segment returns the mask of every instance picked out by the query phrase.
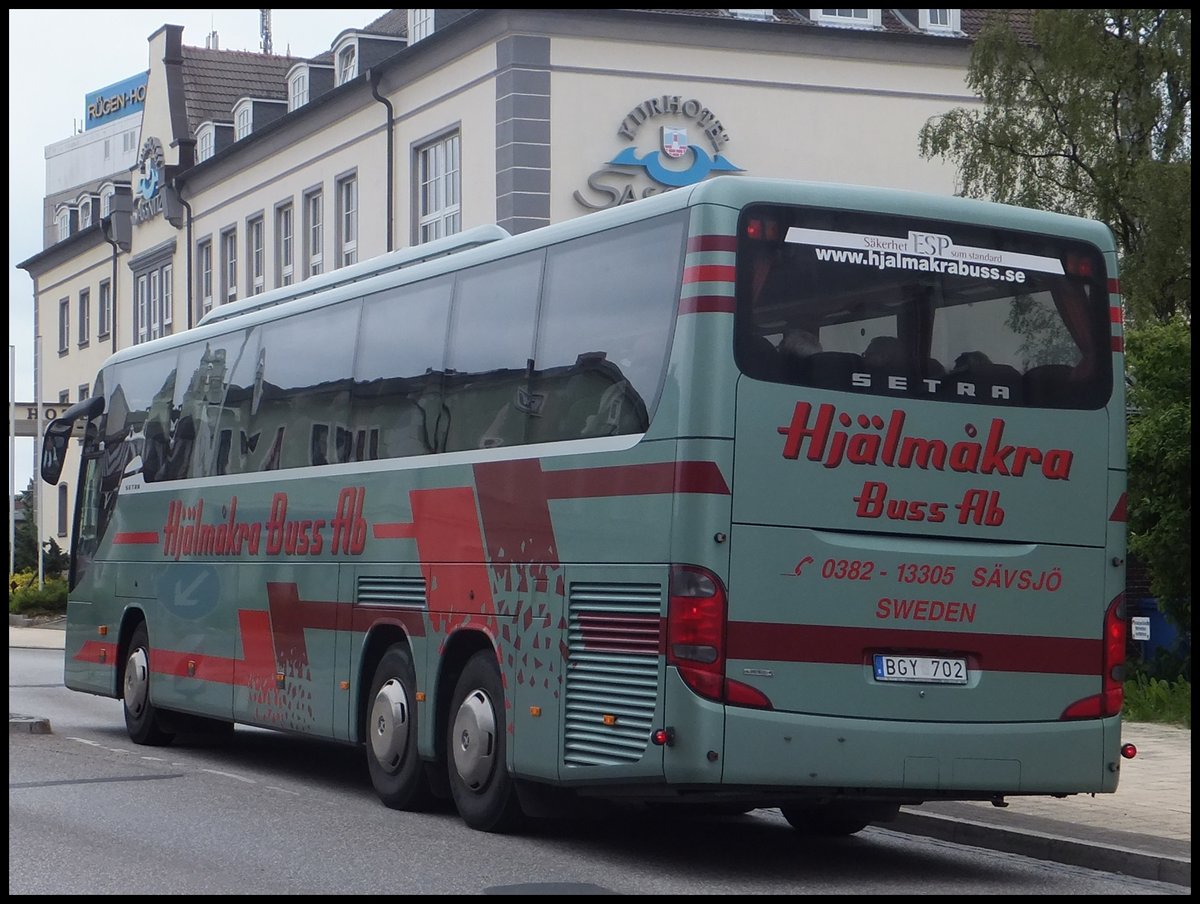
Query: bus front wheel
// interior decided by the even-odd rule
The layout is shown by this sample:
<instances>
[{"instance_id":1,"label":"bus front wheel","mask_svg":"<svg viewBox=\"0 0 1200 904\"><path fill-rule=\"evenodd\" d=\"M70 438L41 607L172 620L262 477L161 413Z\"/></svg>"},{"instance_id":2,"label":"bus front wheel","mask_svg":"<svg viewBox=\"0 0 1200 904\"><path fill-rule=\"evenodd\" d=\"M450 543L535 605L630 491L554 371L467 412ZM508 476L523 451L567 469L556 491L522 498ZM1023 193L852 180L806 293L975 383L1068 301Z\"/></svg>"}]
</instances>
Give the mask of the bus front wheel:
<instances>
[{"instance_id":1,"label":"bus front wheel","mask_svg":"<svg viewBox=\"0 0 1200 904\"><path fill-rule=\"evenodd\" d=\"M151 701L150 688L151 673L149 660L150 650L147 627L143 621L134 631L131 637L128 656L124 667L123 688L124 715L128 734L133 742L141 745L160 746L170 744L174 737L174 732L167 730L157 709Z\"/></svg>"},{"instance_id":2,"label":"bus front wheel","mask_svg":"<svg viewBox=\"0 0 1200 904\"><path fill-rule=\"evenodd\" d=\"M413 810L425 808L433 799L417 749L417 722L415 670L410 652L404 644L395 644L385 652L377 667L371 684L370 705L365 726L367 763L373 785L382 802L392 809Z\"/></svg>"},{"instance_id":3,"label":"bus front wheel","mask_svg":"<svg viewBox=\"0 0 1200 904\"><path fill-rule=\"evenodd\" d=\"M467 662L459 679L452 699L447 739L447 768L452 797L462 819L471 828L494 833L509 831L519 825L522 815L514 784L506 765L506 722L502 682L494 653L489 649L474 654Z\"/></svg>"}]
</instances>

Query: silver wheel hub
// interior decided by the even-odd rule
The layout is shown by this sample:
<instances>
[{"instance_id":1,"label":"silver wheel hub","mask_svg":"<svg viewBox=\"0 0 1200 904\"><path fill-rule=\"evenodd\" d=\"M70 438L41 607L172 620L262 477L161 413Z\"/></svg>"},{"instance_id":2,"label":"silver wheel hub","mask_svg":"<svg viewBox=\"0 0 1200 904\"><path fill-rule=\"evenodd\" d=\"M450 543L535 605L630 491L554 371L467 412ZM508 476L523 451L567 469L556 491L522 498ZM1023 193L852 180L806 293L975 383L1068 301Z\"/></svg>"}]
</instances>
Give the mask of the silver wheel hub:
<instances>
[{"instance_id":1,"label":"silver wheel hub","mask_svg":"<svg viewBox=\"0 0 1200 904\"><path fill-rule=\"evenodd\" d=\"M496 748L496 718L492 701L483 690L473 690L463 701L456 714L451 736L453 740L452 751L455 768L465 785L472 790L479 790L485 785L495 768L494 755Z\"/></svg>"},{"instance_id":2,"label":"silver wheel hub","mask_svg":"<svg viewBox=\"0 0 1200 904\"><path fill-rule=\"evenodd\" d=\"M388 772L395 772L403 762L408 743L410 714L409 703L403 684L397 679L393 678L384 683L380 688L373 702L368 723L368 732L373 755L378 763Z\"/></svg>"},{"instance_id":3,"label":"silver wheel hub","mask_svg":"<svg viewBox=\"0 0 1200 904\"><path fill-rule=\"evenodd\" d=\"M148 657L144 648L139 647L130 653L125 669L124 682L124 704L127 711L136 718L141 716L145 709L148 701L149 678Z\"/></svg>"}]
</instances>

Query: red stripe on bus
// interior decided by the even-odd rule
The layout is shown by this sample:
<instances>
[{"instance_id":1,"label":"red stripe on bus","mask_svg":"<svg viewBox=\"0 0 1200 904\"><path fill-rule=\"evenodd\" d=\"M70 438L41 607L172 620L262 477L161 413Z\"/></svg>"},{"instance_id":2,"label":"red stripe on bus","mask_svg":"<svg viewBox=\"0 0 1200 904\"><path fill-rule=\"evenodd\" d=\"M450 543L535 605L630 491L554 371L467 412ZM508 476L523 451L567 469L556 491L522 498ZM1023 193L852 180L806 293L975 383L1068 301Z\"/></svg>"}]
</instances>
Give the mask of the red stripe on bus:
<instances>
[{"instance_id":1,"label":"red stripe on bus","mask_svg":"<svg viewBox=\"0 0 1200 904\"><path fill-rule=\"evenodd\" d=\"M735 307L734 298L727 296L704 295L688 298L682 298L679 307L679 314L706 313L734 313Z\"/></svg>"},{"instance_id":2,"label":"red stripe on bus","mask_svg":"<svg viewBox=\"0 0 1200 904\"><path fill-rule=\"evenodd\" d=\"M1119 353L1124 351L1123 344L1123 336L1112 336L1111 341L1112 351Z\"/></svg>"},{"instance_id":3,"label":"red stripe on bus","mask_svg":"<svg viewBox=\"0 0 1200 904\"><path fill-rule=\"evenodd\" d=\"M159 541L159 536L157 532L123 532L115 534L113 541L115 545L156 545Z\"/></svg>"},{"instance_id":4,"label":"red stripe on bus","mask_svg":"<svg viewBox=\"0 0 1200 904\"><path fill-rule=\"evenodd\" d=\"M1127 493L1122 493L1117 503L1109 517L1109 521L1123 522L1127 521Z\"/></svg>"},{"instance_id":5,"label":"red stripe on bus","mask_svg":"<svg viewBox=\"0 0 1200 904\"><path fill-rule=\"evenodd\" d=\"M987 671L1087 675L1099 676L1102 666L1102 643L1100 639L1065 638L1027 635L1006 635L896 629L762 623L730 622L727 632L728 657L732 659L855 665L863 665L874 652L939 652L969 656L974 660L971 666Z\"/></svg>"},{"instance_id":6,"label":"red stripe on bus","mask_svg":"<svg viewBox=\"0 0 1200 904\"><path fill-rule=\"evenodd\" d=\"M413 522L406 523L378 523L373 526L373 536L377 539L396 539L415 538L417 534L417 527Z\"/></svg>"},{"instance_id":7,"label":"red stripe on bus","mask_svg":"<svg viewBox=\"0 0 1200 904\"><path fill-rule=\"evenodd\" d=\"M1108 290L1110 294L1120 294L1120 287L1119 280L1115 278L1110 278L1107 282Z\"/></svg>"},{"instance_id":8,"label":"red stripe on bus","mask_svg":"<svg viewBox=\"0 0 1200 904\"><path fill-rule=\"evenodd\" d=\"M1120 324L1118 323L1123 323L1122 309L1118 306L1110 306L1110 322Z\"/></svg>"},{"instance_id":9,"label":"red stripe on bus","mask_svg":"<svg viewBox=\"0 0 1200 904\"><path fill-rule=\"evenodd\" d=\"M657 615L582 615L577 619L584 650L588 652L601 652L656 656L664 650L662 642L662 619Z\"/></svg>"},{"instance_id":10,"label":"red stripe on bus","mask_svg":"<svg viewBox=\"0 0 1200 904\"><path fill-rule=\"evenodd\" d=\"M726 235L701 235L689 238L687 246L687 253L712 251L731 252L736 250L737 240L736 236Z\"/></svg>"},{"instance_id":11,"label":"red stripe on bus","mask_svg":"<svg viewBox=\"0 0 1200 904\"><path fill-rule=\"evenodd\" d=\"M105 665L111 667L115 666L116 662L117 647L116 643L87 640L82 646L78 652L72 657L74 661Z\"/></svg>"},{"instance_id":12,"label":"red stripe on bus","mask_svg":"<svg viewBox=\"0 0 1200 904\"><path fill-rule=\"evenodd\" d=\"M732 265L722 265L708 264L686 267L683 276L683 284L699 282L733 282L735 269Z\"/></svg>"},{"instance_id":13,"label":"red stripe on bus","mask_svg":"<svg viewBox=\"0 0 1200 904\"><path fill-rule=\"evenodd\" d=\"M683 493L730 495L729 487L716 464L709 461L684 461L560 471L547 471L544 475L548 499L586 498Z\"/></svg>"}]
</instances>

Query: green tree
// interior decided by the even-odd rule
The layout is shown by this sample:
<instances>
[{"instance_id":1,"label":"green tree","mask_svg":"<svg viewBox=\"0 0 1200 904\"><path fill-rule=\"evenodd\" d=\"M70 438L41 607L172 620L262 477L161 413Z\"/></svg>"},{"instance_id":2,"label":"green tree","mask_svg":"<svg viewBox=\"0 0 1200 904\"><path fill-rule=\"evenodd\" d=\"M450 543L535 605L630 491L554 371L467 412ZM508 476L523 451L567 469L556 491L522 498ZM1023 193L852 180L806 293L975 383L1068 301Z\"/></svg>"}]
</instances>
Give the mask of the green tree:
<instances>
[{"instance_id":1,"label":"green tree","mask_svg":"<svg viewBox=\"0 0 1200 904\"><path fill-rule=\"evenodd\" d=\"M1067 9L1031 11L1032 42L1020 39L1009 19L997 14L980 33L968 67L967 82L983 102L979 106L959 108L929 120L918 133L921 156L948 159L956 165L960 194L1099 219L1113 228L1120 258L1130 392L1129 493L1130 546L1150 568L1152 589L1175 626L1190 637L1190 205L1191 11L1186 9Z\"/></svg>"},{"instance_id":2,"label":"green tree","mask_svg":"<svg viewBox=\"0 0 1200 904\"><path fill-rule=\"evenodd\" d=\"M38 549L36 521L36 496L34 492L33 479L20 495L26 518L22 523L14 528L13 567L15 572L27 571L38 572ZM42 572L44 576L59 576L65 574L69 565L69 554L63 550L55 540L52 538L43 542Z\"/></svg>"}]
</instances>

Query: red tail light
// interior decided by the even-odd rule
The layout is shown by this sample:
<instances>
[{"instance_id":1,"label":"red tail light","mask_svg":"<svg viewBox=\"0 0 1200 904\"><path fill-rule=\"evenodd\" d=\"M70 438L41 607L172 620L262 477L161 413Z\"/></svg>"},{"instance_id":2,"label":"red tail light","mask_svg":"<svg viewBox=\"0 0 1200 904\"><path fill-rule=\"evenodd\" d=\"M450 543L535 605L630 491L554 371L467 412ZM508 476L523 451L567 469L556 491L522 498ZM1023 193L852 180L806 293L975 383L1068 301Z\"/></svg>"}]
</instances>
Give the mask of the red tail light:
<instances>
[{"instance_id":1,"label":"red tail light","mask_svg":"<svg viewBox=\"0 0 1200 904\"><path fill-rule=\"evenodd\" d=\"M727 596L721 580L707 569L690 565L675 565L671 571L668 608L666 661L668 665L676 667L684 683L694 692L703 698L722 703L771 709L770 701L759 691L742 683L725 678L726 650Z\"/></svg>"},{"instance_id":2,"label":"red tail light","mask_svg":"<svg viewBox=\"0 0 1200 904\"><path fill-rule=\"evenodd\" d=\"M1119 594L1110 605L1105 613L1101 668L1101 694L1084 698L1073 703L1064 710L1061 719L1102 718L1119 714L1123 704L1124 661L1125 657L1127 628L1125 615L1124 594Z\"/></svg>"}]
</instances>

